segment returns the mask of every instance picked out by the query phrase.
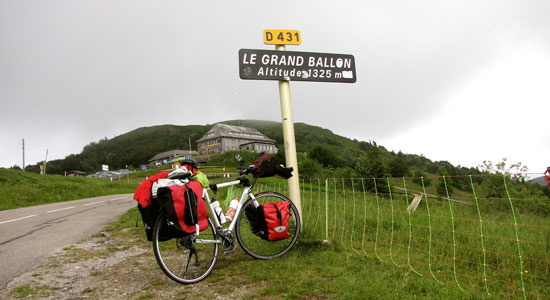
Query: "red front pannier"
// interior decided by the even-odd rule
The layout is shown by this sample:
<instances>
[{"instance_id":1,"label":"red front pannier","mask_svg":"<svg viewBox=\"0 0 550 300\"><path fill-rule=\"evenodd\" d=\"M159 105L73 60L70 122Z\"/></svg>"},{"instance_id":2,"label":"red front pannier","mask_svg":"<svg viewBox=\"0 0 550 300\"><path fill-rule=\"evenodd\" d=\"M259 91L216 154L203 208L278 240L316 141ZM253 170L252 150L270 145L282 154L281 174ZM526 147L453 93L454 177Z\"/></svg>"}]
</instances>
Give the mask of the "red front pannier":
<instances>
[{"instance_id":1,"label":"red front pannier","mask_svg":"<svg viewBox=\"0 0 550 300\"><path fill-rule=\"evenodd\" d=\"M273 202L260 205L257 209L257 217L259 228L258 235L266 240L273 241L285 239L291 236L288 230L288 224L290 216L290 203L285 201L280 202Z\"/></svg>"}]
</instances>

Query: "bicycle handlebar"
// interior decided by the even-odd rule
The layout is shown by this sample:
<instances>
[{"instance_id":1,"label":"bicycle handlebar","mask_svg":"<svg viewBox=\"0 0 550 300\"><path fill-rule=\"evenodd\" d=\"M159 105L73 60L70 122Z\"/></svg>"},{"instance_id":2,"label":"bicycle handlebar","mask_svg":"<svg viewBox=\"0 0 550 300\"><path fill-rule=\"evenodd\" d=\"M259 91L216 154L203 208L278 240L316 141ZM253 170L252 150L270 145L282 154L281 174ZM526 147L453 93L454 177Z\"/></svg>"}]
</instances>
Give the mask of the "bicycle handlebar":
<instances>
[{"instance_id":1,"label":"bicycle handlebar","mask_svg":"<svg viewBox=\"0 0 550 300\"><path fill-rule=\"evenodd\" d=\"M260 166L253 165L251 165L246 168L242 168L240 172L240 174L241 176L250 174L254 174L259 167Z\"/></svg>"}]
</instances>

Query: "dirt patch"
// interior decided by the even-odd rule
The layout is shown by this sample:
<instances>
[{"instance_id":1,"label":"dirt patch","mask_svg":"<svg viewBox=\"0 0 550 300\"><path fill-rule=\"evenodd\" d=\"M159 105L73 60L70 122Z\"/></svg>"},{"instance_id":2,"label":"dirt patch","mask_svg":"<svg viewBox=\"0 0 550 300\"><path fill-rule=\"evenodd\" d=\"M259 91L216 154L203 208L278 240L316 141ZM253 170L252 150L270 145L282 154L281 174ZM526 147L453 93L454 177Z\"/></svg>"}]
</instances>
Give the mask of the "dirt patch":
<instances>
[{"instance_id":1,"label":"dirt patch","mask_svg":"<svg viewBox=\"0 0 550 300\"><path fill-rule=\"evenodd\" d=\"M146 241L116 236L106 233L102 233L90 239L65 248L57 252L31 271L15 278L0 292L0 299L16 299L20 298L31 299L241 299L252 294L264 284L252 283L234 278L233 282L239 282L239 285L220 285L220 280L208 278L199 283L192 285L181 285L173 282L165 276L159 268L154 257L150 244ZM232 258L220 257L220 261Z\"/></svg>"}]
</instances>

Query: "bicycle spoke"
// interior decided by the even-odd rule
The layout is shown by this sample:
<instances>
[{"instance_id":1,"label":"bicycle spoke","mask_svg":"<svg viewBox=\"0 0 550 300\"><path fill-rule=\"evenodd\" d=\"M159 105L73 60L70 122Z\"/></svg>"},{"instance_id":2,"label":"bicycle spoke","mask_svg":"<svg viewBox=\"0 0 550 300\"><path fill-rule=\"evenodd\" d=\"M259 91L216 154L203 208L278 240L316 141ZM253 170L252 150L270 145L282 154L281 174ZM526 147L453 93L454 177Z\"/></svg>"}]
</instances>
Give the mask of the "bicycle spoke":
<instances>
[{"instance_id":1,"label":"bicycle spoke","mask_svg":"<svg viewBox=\"0 0 550 300\"><path fill-rule=\"evenodd\" d=\"M154 252L160 267L167 276L176 282L186 284L198 282L206 277L212 270L216 262L220 244L221 244L220 238L216 233L209 219L209 228L199 234L200 237L205 237L206 239L198 241L208 241L205 243L196 243L195 236L186 236L182 238L174 239L166 241L158 240L159 233L167 223L157 220L154 231Z\"/></svg>"},{"instance_id":2,"label":"bicycle spoke","mask_svg":"<svg viewBox=\"0 0 550 300\"><path fill-rule=\"evenodd\" d=\"M296 242L300 232L300 227L299 216L296 208L290 200L281 194L271 192L267 193L263 193L255 198L261 204L273 202L287 201L291 203L291 207L290 218L288 224L288 230L291 236L290 238L276 241L267 241L256 235L248 218L245 213L247 206L252 205L252 201L250 200L245 203L236 225L236 236L239 243L245 252L254 257L260 259L269 259L281 256L290 250Z\"/></svg>"}]
</instances>

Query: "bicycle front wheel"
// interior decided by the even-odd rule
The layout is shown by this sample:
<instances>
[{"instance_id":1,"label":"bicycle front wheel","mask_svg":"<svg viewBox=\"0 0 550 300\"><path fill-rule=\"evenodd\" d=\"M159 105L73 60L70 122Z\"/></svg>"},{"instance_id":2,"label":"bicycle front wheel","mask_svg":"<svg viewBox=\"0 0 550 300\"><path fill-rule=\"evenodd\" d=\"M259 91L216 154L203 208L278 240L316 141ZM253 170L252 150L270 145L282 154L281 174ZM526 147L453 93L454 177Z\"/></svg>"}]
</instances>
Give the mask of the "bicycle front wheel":
<instances>
[{"instance_id":1,"label":"bicycle front wheel","mask_svg":"<svg viewBox=\"0 0 550 300\"><path fill-rule=\"evenodd\" d=\"M281 194L273 192L265 192L255 195L258 204L264 204L272 202L276 202L285 201L290 203L290 216L288 224L288 230L291 236L286 239L275 241L269 241L265 240L253 233L251 224L245 212L246 208L254 204L252 199L247 200L240 211L235 227L236 237L242 249L248 254L257 259L270 259L282 256L292 248L298 239L301 229L300 217L297 209L293 202L285 196Z\"/></svg>"},{"instance_id":2,"label":"bicycle front wheel","mask_svg":"<svg viewBox=\"0 0 550 300\"><path fill-rule=\"evenodd\" d=\"M157 262L164 273L171 279L181 284L190 284L198 282L207 277L212 270L217 260L221 237L216 234L216 230L208 218L209 228L200 232L199 236L191 234L181 237L165 240L164 233L174 231L173 227L162 212L157 219L153 231L153 248Z\"/></svg>"}]
</instances>

